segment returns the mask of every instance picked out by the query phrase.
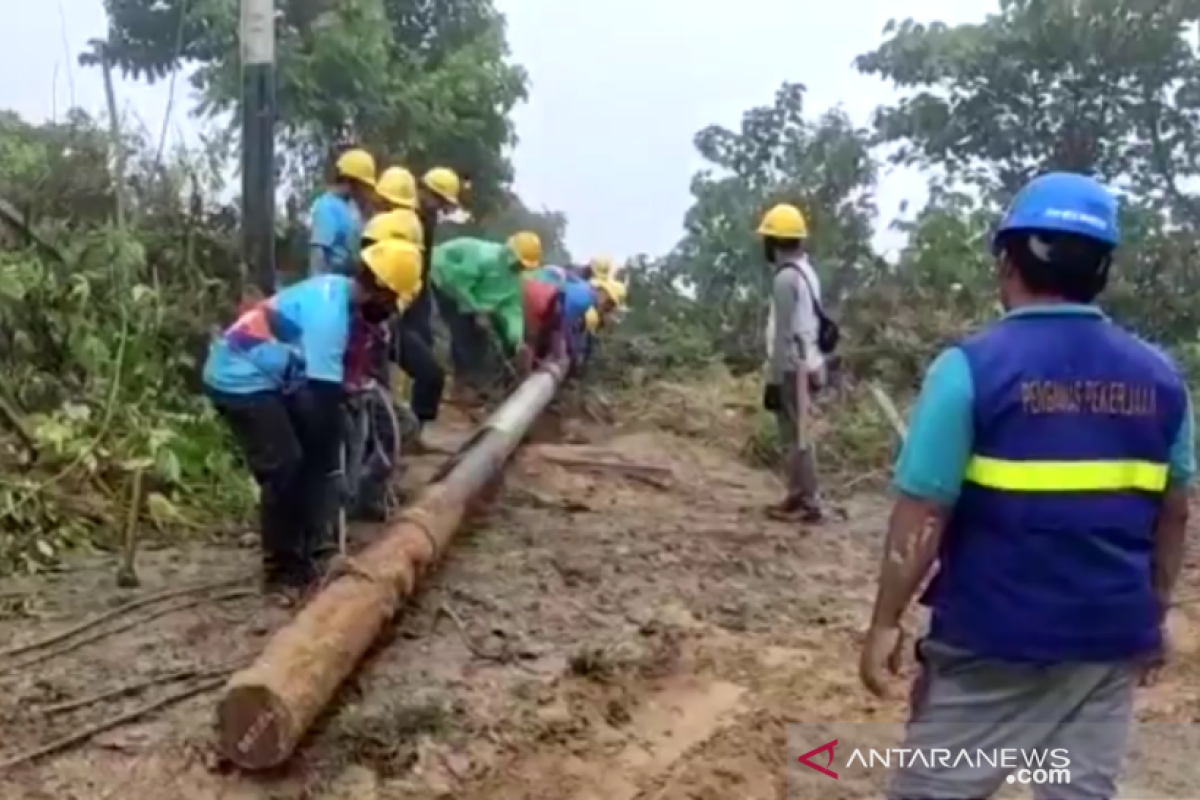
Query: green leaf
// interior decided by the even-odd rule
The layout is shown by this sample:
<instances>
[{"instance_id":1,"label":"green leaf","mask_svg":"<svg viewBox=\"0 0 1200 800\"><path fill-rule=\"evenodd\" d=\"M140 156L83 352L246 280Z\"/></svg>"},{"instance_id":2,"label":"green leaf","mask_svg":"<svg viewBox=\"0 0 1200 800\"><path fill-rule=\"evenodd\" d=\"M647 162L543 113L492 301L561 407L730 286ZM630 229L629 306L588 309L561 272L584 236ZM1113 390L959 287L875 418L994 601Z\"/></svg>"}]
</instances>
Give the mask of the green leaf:
<instances>
[{"instance_id":1,"label":"green leaf","mask_svg":"<svg viewBox=\"0 0 1200 800\"><path fill-rule=\"evenodd\" d=\"M182 478L182 469L178 458L173 451L165 447L159 449L155 456L155 471L158 476L171 485L178 485Z\"/></svg>"}]
</instances>

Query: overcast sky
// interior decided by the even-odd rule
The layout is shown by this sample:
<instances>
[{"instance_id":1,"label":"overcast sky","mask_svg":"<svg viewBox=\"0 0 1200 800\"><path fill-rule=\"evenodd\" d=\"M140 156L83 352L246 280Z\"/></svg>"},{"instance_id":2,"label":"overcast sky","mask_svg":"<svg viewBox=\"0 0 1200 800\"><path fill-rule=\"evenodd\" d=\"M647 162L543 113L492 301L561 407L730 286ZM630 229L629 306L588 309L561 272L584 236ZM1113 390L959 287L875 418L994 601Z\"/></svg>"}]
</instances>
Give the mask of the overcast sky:
<instances>
[{"instance_id":1,"label":"overcast sky","mask_svg":"<svg viewBox=\"0 0 1200 800\"><path fill-rule=\"evenodd\" d=\"M784 79L807 83L811 113L840 103L860 122L866 122L871 109L894 96L889 87L854 72L852 57L875 46L889 17L901 14L924 20L975 21L996 7L994 0L905 0L845 0L827 7L791 0L496 0L509 20L509 36L515 58L529 70L532 80L530 101L518 110L517 189L530 204L564 210L570 219L568 244L577 256L665 252L679 239L691 174L702 165L691 145L692 134L709 123L736 125L744 109L769 102ZM103 86L98 71L81 69L73 59L90 38L104 35L103 0L48 0L21 4L20 23L0 27L0 105L32 119L46 119L75 103L99 114L104 110ZM157 133L166 114L170 93L165 83L151 87L122 82L118 89L121 104ZM884 230L903 200L922 201L924 182L918 174L892 170L881 188L880 244L895 244ZM194 137L185 82L181 78L171 118L172 137Z\"/></svg>"}]
</instances>

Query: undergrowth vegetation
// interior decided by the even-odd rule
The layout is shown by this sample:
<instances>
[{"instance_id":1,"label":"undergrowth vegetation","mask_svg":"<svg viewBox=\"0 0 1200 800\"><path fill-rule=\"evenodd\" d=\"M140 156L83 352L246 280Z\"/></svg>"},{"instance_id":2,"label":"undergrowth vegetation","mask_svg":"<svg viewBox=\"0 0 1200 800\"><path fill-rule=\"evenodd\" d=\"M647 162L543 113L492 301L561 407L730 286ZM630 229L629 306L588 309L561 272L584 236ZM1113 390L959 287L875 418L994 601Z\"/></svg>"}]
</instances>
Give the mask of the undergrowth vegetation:
<instances>
[{"instance_id":1,"label":"undergrowth vegetation","mask_svg":"<svg viewBox=\"0 0 1200 800\"><path fill-rule=\"evenodd\" d=\"M32 568L52 562L63 549L82 543L107 546L120 531L136 473L143 473L145 516L158 527L216 532L243 518L252 498L251 482L226 441L224 430L198 391L198 370L213 324L227 316L241 290L233 241L234 211L208 202L199 186L183 180L194 166L184 158L162 167L142 138L128 137L131 172L123 200L129 220L124 228L114 224L117 200L107 173L107 139L92 120L78 112L62 124L30 127L11 117L0 121L0 196L7 202L0 220L0 359L7 402L4 477L0 487L0 565Z\"/></svg>"}]
</instances>

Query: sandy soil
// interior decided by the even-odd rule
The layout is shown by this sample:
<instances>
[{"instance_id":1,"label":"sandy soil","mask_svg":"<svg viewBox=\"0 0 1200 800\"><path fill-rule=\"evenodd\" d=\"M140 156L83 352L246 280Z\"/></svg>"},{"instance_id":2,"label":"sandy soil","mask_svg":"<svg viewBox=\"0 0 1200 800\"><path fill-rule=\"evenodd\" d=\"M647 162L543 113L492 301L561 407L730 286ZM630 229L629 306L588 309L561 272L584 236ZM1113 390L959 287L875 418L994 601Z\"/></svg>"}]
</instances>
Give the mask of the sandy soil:
<instances>
[{"instance_id":1,"label":"sandy soil","mask_svg":"<svg viewBox=\"0 0 1200 800\"><path fill-rule=\"evenodd\" d=\"M856 681L857 638L867 615L887 500L870 494L843 499L848 518L810 531L766 521L759 510L779 492L773 476L741 466L729 451L658 430L591 428L583 458L605 451L664 471L631 475L552 465L533 448L510 468L502 500L460 536L439 573L397 621L392 639L353 679L336 708L279 775L246 777L220 764L211 747L212 714L222 671L253 657L288 613L265 606L254 590L255 549L213 545L151 551L140 556L141 589L116 589L110 560L81 561L69 573L0 594L3 639L9 649L60 631L133 598L224 580L226 585L154 602L54 645L0 657L0 761L115 720L143 705L187 690L201 693L18 768L0 764L0 796L8 800L125 798L143 800L391 799L453 797L468 800L750 800L878 797L883 773L859 771L835 781L810 770L791 770L792 790L785 792L787 730L814 748L855 722L864 746L894 743L903 714L904 685L889 702L870 699ZM1185 604L1174 623L1179 657L1161 684L1143 693L1140 714L1161 732L1142 739L1128 772L1128 796L1200 797L1200 782L1187 729L1200 713L1199 634L1191 605ZM437 464L429 457L412 469L415 476Z\"/></svg>"}]
</instances>

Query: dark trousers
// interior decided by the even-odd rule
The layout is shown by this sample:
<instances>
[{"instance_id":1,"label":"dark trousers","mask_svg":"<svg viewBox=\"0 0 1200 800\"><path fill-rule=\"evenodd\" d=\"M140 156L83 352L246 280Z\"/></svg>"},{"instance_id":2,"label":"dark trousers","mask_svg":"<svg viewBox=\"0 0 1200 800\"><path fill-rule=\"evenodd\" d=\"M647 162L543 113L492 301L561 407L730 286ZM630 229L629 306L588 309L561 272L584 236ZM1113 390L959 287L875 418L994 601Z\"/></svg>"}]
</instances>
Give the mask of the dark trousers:
<instances>
[{"instance_id":1,"label":"dark trousers","mask_svg":"<svg viewBox=\"0 0 1200 800\"><path fill-rule=\"evenodd\" d=\"M315 560L331 545L333 513L336 509L336 488L331 478L338 468L338 436L330 436L328 431L306 431L301 419L284 396L274 392L239 395L210 391L210 399L229 426L261 490L259 521L263 554L264 575L269 581L302 584L315 577Z\"/></svg>"},{"instance_id":2,"label":"dark trousers","mask_svg":"<svg viewBox=\"0 0 1200 800\"><path fill-rule=\"evenodd\" d=\"M397 363L412 380L410 403L414 413L421 422L434 421L437 417L444 386L444 374L433 355L434 347L433 320L434 292L426 274L424 287L402 316L398 327L399 353Z\"/></svg>"},{"instance_id":3,"label":"dark trousers","mask_svg":"<svg viewBox=\"0 0 1200 800\"><path fill-rule=\"evenodd\" d=\"M444 371L434 355L432 340L426 341L417 330L406 327L403 316L394 329L394 342L391 355L392 359L411 379L410 405L413 413L422 424L437 420L445 383ZM388 385L387 377L383 378L384 385Z\"/></svg>"},{"instance_id":4,"label":"dark trousers","mask_svg":"<svg viewBox=\"0 0 1200 800\"><path fill-rule=\"evenodd\" d=\"M487 381L486 364L489 348L489 341L485 332L480 329L472 314L461 308L457 300L434 286L433 292L438 306L438 313L449 329L451 336L451 358L455 376L462 381L478 388Z\"/></svg>"},{"instance_id":5,"label":"dark trousers","mask_svg":"<svg viewBox=\"0 0 1200 800\"><path fill-rule=\"evenodd\" d=\"M559 360L567 356L567 329L561 292L555 299L551 307L532 333L531 347L533 351L535 365L549 359Z\"/></svg>"}]
</instances>

